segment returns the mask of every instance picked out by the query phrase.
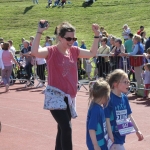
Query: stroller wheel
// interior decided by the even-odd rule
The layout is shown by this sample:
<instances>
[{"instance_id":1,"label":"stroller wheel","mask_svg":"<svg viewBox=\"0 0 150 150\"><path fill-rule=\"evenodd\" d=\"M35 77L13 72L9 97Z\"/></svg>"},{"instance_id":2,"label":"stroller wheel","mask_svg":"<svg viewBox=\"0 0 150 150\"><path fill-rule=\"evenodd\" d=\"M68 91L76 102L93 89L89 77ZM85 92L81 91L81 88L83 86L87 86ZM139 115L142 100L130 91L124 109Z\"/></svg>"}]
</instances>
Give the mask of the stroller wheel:
<instances>
[{"instance_id":1,"label":"stroller wheel","mask_svg":"<svg viewBox=\"0 0 150 150\"><path fill-rule=\"evenodd\" d=\"M132 83L130 83L130 92L133 93L134 93L136 88L136 84Z\"/></svg>"},{"instance_id":2,"label":"stroller wheel","mask_svg":"<svg viewBox=\"0 0 150 150\"><path fill-rule=\"evenodd\" d=\"M27 82L25 78L21 77L23 78L20 78L19 82L21 83L19 84L25 84ZM24 80L21 80L22 79Z\"/></svg>"}]
</instances>

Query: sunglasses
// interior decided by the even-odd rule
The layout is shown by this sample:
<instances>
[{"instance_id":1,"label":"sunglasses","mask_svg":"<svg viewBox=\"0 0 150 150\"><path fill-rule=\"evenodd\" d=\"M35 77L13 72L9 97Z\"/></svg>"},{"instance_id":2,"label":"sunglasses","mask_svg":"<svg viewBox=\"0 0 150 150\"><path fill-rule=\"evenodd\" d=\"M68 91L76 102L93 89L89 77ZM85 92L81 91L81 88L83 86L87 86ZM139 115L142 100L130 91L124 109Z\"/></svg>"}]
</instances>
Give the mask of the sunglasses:
<instances>
[{"instance_id":1,"label":"sunglasses","mask_svg":"<svg viewBox=\"0 0 150 150\"><path fill-rule=\"evenodd\" d=\"M70 40L76 41L78 39L76 38L66 37L62 37L66 39L66 41L72 41Z\"/></svg>"}]
</instances>

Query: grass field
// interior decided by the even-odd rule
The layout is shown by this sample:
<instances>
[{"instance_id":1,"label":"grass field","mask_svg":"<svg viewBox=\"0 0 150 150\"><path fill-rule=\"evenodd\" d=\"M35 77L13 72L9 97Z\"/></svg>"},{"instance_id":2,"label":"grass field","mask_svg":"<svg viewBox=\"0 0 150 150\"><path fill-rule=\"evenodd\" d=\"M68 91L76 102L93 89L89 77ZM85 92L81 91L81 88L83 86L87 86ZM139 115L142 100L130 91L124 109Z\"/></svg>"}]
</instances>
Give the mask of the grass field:
<instances>
[{"instance_id":1,"label":"grass field","mask_svg":"<svg viewBox=\"0 0 150 150\"><path fill-rule=\"evenodd\" d=\"M93 34L91 28L91 23L97 23L101 26L104 26L108 33L121 37L122 29L123 24L127 23L131 29L132 32L134 33L138 30L140 25L144 25L147 32L148 37L150 34L150 19L149 15L150 1L148 0L106 0L108 1L102 0L98 0L89 7L83 7L82 5L84 0L69 0L72 2L69 4L67 3L64 8L60 7L60 8L56 7L52 8L46 8L47 0L39 0L39 5L34 5L31 0L0 0L0 37L2 37L6 40L11 39L14 41L14 46L18 49L21 42L21 38L23 37L29 40L29 37L35 35L37 27L37 24L40 19L47 19L50 23L50 27L44 34L41 41L41 45L43 45L45 36L48 35L53 36L54 30L57 25L64 21L68 21L74 25L77 31L76 34L79 44L82 39L86 41L85 42L89 49L93 40Z\"/></svg>"}]
</instances>

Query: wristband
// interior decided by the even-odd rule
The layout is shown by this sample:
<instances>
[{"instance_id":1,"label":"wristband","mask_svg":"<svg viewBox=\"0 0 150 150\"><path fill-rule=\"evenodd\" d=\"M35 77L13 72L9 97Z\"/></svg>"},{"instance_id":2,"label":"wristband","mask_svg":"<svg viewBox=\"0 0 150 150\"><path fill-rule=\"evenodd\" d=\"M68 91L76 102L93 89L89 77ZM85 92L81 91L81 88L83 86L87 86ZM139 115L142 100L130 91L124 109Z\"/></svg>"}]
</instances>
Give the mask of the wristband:
<instances>
[{"instance_id":1,"label":"wristband","mask_svg":"<svg viewBox=\"0 0 150 150\"><path fill-rule=\"evenodd\" d=\"M94 38L100 38L100 36L94 36Z\"/></svg>"},{"instance_id":2,"label":"wristband","mask_svg":"<svg viewBox=\"0 0 150 150\"><path fill-rule=\"evenodd\" d=\"M43 34L42 32L38 32L36 33Z\"/></svg>"}]
</instances>

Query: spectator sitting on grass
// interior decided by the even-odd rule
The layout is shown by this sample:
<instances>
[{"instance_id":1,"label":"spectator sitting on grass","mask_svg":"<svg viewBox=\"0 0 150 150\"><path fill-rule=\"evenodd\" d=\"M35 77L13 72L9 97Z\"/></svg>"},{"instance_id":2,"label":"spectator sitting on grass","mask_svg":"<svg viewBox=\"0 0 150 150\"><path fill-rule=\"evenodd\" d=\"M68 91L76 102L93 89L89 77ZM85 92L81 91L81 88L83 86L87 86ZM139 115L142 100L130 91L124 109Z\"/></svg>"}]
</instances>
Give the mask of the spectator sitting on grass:
<instances>
[{"instance_id":1,"label":"spectator sitting on grass","mask_svg":"<svg viewBox=\"0 0 150 150\"><path fill-rule=\"evenodd\" d=\"M48 0L48 5L46 6L47 8L51 6L52 4L52 0Z\"/></svg>"},{"instance_id":2,"label":"spectator sitting on grass","mask_svg":"<svg viewBox=\"0 0 150 150\"><path fill-rule=\"evenodd\" d=\"M33 0L33 4L38 4L38 0Z\"/></svg>"}]
</instances>

